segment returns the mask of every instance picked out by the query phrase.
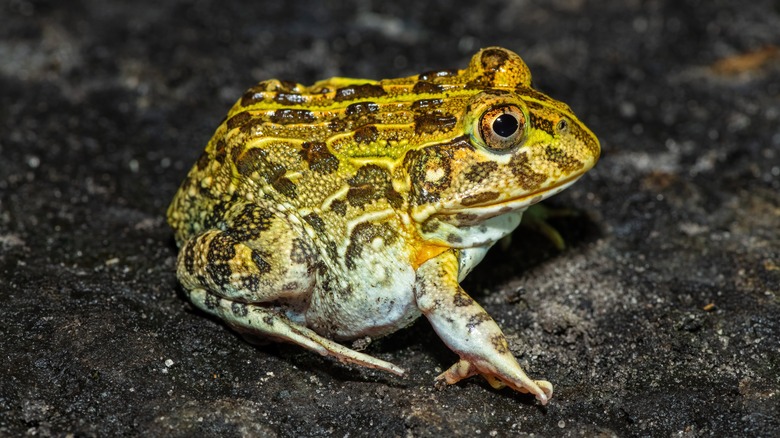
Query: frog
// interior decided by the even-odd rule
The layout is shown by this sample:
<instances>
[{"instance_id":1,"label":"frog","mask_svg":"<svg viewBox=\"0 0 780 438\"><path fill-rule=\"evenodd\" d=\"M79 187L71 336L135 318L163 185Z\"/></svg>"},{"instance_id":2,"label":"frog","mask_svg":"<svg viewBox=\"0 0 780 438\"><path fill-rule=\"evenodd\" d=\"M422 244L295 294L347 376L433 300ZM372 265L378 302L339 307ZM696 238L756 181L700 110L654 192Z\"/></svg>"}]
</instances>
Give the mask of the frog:
<instances>
[{"instance_id":1,"label":"frog","mask_svg":"<svg viewBox=\"0 0 780 438\"><path fill-rule=\"evenodd\" d=\"M600 142L566 105L533 88L530 70L518 54L496 46L479 50L464 69L435 70L406 77L379 80L336 77L306 85L276 79L264 80L247 90L231 108L176 193L166 214L179 249L175 275L192 304L245 336L291 343L343 362L404 376L406 369L346 345L349 341L381 338L404 328L423 315L441 340L459 357L457 361L434 379L441 388L480 374L490 385L532 395L543 405L554 395L549 381L531 379L519 364L497 322L459 285L495 243L511 234L528 208L568 187L594 166L600 154Z\"/></svg>"}]
</instances>

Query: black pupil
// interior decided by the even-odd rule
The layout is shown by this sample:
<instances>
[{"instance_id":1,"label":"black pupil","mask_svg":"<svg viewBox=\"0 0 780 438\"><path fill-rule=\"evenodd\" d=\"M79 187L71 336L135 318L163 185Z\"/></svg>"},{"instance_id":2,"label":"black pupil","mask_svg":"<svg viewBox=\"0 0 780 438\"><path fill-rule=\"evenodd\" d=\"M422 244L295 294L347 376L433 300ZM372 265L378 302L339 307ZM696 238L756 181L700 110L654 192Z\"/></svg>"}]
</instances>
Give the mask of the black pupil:
<instances>
[{"instance_id":1,"label":"black pupil","mask_svg":"<svg viewBox=\"0 0 780 438\"><path fill-rule=\"evenodd\" d=\"M496 134L500 136L505 138L509 137L515 133L518 129L519 125L518 121L515 117L510 114L503 114L495 119L493 123L493 129Z\"/></svg>"}]
</instances>

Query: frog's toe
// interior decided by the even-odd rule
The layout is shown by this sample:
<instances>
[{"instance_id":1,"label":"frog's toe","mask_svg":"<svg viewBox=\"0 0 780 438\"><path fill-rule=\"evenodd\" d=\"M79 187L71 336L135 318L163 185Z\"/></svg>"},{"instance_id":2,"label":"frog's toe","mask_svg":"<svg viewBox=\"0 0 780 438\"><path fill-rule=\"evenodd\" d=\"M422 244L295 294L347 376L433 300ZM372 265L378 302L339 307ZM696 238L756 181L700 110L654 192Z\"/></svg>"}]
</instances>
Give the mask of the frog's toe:
<instances>
[{"instance_id":1,"label":"frog's toe","mask_svg":"<svg viewBox=\"0 0 780 438\"><path fill-rule=\"evenodd\" d=\"M524 376L522 379L506 379L499 377L497 378L504 384L519 392L532 394L542 405L546 405L553 394L553 387L550 382L542 380L531 380Z\"/></svg>"},{"instance_id":2,"label":"frog's toe","mask_svg":"<svg viewBox=\"0 0 780 438\"><path fill-rule=\"evenodd\" d=\"M552 208L542 204L537 204L530 207L523 215L521 225L531 229L543 235L560 251L566 249L566 244L560 232L549 223L548 219L553 218L577 216L579 213L574 210L562 208Z\"/></svg>"},{"instance_id":3,"label":"frog's toe","mask_svg":"<svg viewBox=\"0 0 780 438\"><path fill-rule=\"evenodd\" d=\"M550 382L543 380L537 380L533 382L535 382L537 386L541 389L547 401L553 396L553 386ZM535 394L536 398L541 401L540 394ZM547 402L542 402L543 405Z\"/></svg>"},{"instance_id":4,"label":"frog's toe","mask_svg":"<svg viewBox=\"0 0 780 438\"><path fill-rule=\"evenodd\" d=\"M516 376L510 376L503 374L492 366L488 365L480 367L466 359L462 359L455 364L436 378L436 386L441 387L447 384L454 384L461 380L477 374L482 375L493 388L498 389L508 386L514 390L523 393L528 393L533 394L542 405L546 405L553 394L553 387L550 382L542 380L531 380L525 374L521 372Z\"/></svg>"},{"instance_id":5,"label":"frog's toe","mask_svg":"<svg viewBox=\"0 0 780 438\"><path fill-rule=\"evenodd\" d=\"M494 388L499 389L508 386L517 391L523 393L529 393L535 396L535 397L542 405L546 405L548 401L552 398L553 392L553 387L550 382L542 380L527 380L527 378L517 380L517 379L505 379L501 377L490 376L482 374Z\"/></svg>"}]
</instances>

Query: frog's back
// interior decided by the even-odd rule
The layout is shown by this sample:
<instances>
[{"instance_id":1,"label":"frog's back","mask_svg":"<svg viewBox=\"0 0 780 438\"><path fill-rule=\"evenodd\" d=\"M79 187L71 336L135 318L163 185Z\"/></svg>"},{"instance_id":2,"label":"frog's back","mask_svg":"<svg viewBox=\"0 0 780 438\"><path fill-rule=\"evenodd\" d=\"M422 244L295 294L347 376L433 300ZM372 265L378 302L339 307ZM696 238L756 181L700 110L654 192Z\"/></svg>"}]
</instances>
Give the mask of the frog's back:
<instances>
[{"instance_id":1,"label":"frog's back","mask_svg":"<svg viewBox=\"0 0 780 438\"><path fill-rule=\"evenodd\" d=\"M401 78L376 81L363 79L331 78L308 86L274 79L261 82L248 90L233 106L180 188L168 212L168 217L179 241L218 223L226 207L240 199L259 203L284 215L295 209L302 218L314 212L327 223L342 222L370 210L405 209L410 188L401 163L408 152L431 144L451 142L465 134L463 115L472 96L486 90L522 91L525 97L550 105L562 105L531 88L529 70L517 54L499 48L488 48L481 51L465 70L442 70Z\"/></svg>"}]
</instances>

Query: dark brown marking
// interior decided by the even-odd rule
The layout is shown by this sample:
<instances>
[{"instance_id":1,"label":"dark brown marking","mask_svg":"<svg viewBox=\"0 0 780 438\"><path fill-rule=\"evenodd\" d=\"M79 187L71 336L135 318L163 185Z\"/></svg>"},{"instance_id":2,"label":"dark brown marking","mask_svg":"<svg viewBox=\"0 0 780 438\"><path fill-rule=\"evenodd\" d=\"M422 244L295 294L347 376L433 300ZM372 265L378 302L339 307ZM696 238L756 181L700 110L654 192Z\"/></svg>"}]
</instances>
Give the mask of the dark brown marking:
<instances>
[{"instance_id":1,"label":"dark brown marking","mask_svg":"<svg viewBox=\"0 0 780 438\"><path fill-rule=\"evenodd\" d=\"M260 275L249 274L251 275L242 275L239 280L237 286L242 289L252 291L257 290L260 284Z\"/></svg>"},{"instance_id":2,"label":"dark brown marking","mask_svg":"<svg viewBox=\"0 0 780 438\"><path fill-rule=\"evenodd\" d=\"M284 195L289 198L293 199L297 198L297 192L295 184L292 181L285 177L282 177L277 179L272 182L272 186L280 193Z\"/></svg>"},{"instance_id":3,"label":"dark brown marking","mask_svg":"<svg viewBox=\"0 0 780 438\"><path fill-rule=\"evenodd\" d=\"M305 216L304 215L304 220L312 226L317 233L322 234L325 232L325 223L321 217L315 213L311 213Z\"/></svg>"},{"instance_id":4,"label":"dark brown marking","mask_svg":"<svg viewBox=\"0 0 780 438\"><path fill-rule=\"evenodd\" d=\"M208 152L204 151L200 156L196 164L198 170L204 170L208 165L211 161L210 154L209 156Z\"/></svg>"},{"instance_id":5,"label":"dark brown marking","mask_svg":"<svg viewBox=\"0 0 780 438\"><path fill-rule=\"evenodd\" d=\"M345 111L345 115L350 118L359 118L379 111L379 105L373 102L367 101L369 102L358 102L351 104L347 107Z\"/></svg>"},{"instance_id":6,"label":"dark brown marking","mask_svg":"<svg viewBox=\"0 0 780 438\"><path fill-rule=\"evenodd\" d=\"M536 129L539 129L543 131L548 133L553 134L553 125L552 121L545 118L541 117L533 112L530 112L529 117L531 126Z\"/></svg>"},{"instance_id":7,"label":"dark brown marking","mask_svg":"<svg viewBox=\"0 0 780 438\"><path fill-rule=\"evenodd\" d=\"M267 152L259 148L251 148L245 150L242 154L235 159L235 162L237 170L241 175L248 176L260 167L265 160Z\"/></svg>"},{"instance_id":8,"label":"dark brown marking","mask_svg":"<svg viewBox=\"0 0 780 438\"><path fill-rule=\"evenodd\" d=\"M443 77L454 76L458 74L458 71L454 69L446 69L442 70L431 71L425 72L418 75L418 79L421 81L429 81L439 77Z\"/></svg>"},{"instance_id":9,"label":"dark brown marking","mask_svg":"<svg viewBox=\"0 0 780 438\"><path fill-rule=\"evenodd\" d=\"M373 125L367 125L359 128L354 132L354 138L355 142L360 143L370 143L375 141L378 139L379 135L378 129Z\"/></svg>"},{"instance_id":10,"label":"dark brown marking","mask_svg":"<svg viewBox=\"0 0 780 438\"><path fill-rule=\"evenodd\" d=\"M350 188L347 194L347 200L349 204L355 207L361 207L376 200L384 198L391 202L397 202L400 196L393 188L388 172L377 165L369 164L358 169L353 177L347 180Z\"/></svg>"},{"instance_id":11,"label":"dark brown marking","mask_svg":"<svg viewBox=\"0 0 780 438\"><path fill-rule=\"evenodd\" d=\"M251 257L252 261L257 269L259 275L265 274L271 271L271 265L266 261L265 257L268 257L268 255L265 256L255 249L251 250Z\"/></svg>"},{"instance_id":12,"label":"dark brown marking","mask_svg":"<svg viewBox=\"0 0 780 438\"><path fill-rule=\"evenodd\" d=\"M347 195L347 199L350 204L355 207L362 207L367 204L380 197L378 193L374 188L368 185L359 186L350 188Z\"/></svg>"},{"instance_id":13,"label":"dark brown marking","mask_svg":"<svg viewBox=\"0 0 780 438\"><path fill-rule=\"evenodd\" d=\"M263 317L263 321L266 325L271 326L273 326L275 321L274 322L274 317L271 315L267 315Z\"/></svg>"},{"instance_id":14,"label":"dark brown marking","mask_svg":"<svg viewBox=\"0 0 780 438\"><path fill-rule=\"evenodd\" d=\"M369 164L361 167L357 170L354 176L347 181L350 186L354 187L366 184L376 184L385 185L390 182L390 177L387 171L378 165L373 164Z\"/></svg>"},{"instance_id":15,"label":"dark brown marking","mask_svg":"<svg viewBox=\"0 0 780 438\"><path fill-rule=\"evenodd\" d=\"M464 175L464 178L470 182L479 183L486 179L489 175L495 171L498 167L497 163L490 161L483 162L479 162L469 167L469 168Z\"/></svg>"},{"instance_id":16,"label":"dark brown marking","mask_svg":"<svg viewBox=\"0 0 780 438\"><path fill-rule=\"evenodd\" d=\"M316 259L316 255L314 251L307 242L300 238L295 238L292 243L292 248L290 252L290 260L296 263L309 266L313 266Z\"/></svg>"},{"instance_id":17,"label":"dark brown marking","mask_svg":"<svg viewBox=\"0 0 780 438\"><path fill-rule=\"evenodd\" d=\"M262 173L268 183L278 192L289 198L293 199L297 198L297 193L295 184L291 180L284 176L287 170L283 165L276 163L267 163Z\"/></svg>"},{"instance_id":18,"label":"dark brown marking","mask_svg":"<svg viewBox=\"0 0 780 438\"><path fill-rule=\"evenodd\" d=\"M284 176L287 170L284 166L278 163L273 163L267 160L267 151L257 148L246 149L238 158L236 162L236 167L239 173L246 176L250 176L253 172L257 171L259 175L279 193L289 198L293 199L297 198L296 186L291 180Z\"/></svg>"},{"instance_id":19,"label":"dark brown marking","mask_svg":"<svg viewBox=\"0 0 780 438\"><path fill-rule=\"evenodd\" d=\"M535 172L531 167L527 156L525 152L512 156L509 164L510 168L518 183L523 189L528 190L539 187L547 178L545 174Z\"/></svg>"},{"instance_id":20,"label":"dark brown marking","mask_svg":"<svg viewBox=\"0 0 780 438\"><path fill-rule=\"evenodd\" d=\"M229 283L232 270L229 261L234 258L236 241L227 234L218 232L210 242L206 256L206 262L205 269L207 274L214 283L218 285L224 285Z\"/></svg>"},{"instance_id":21,"label":"dark brown marking","mask_svg":"<svg viewBox=\"0 0 780 438\"><path fill-rule=\"evenodd\" d=\"M297 83L293 81L285 80L278 80L278 84L273 91L284 92L297 92Z\"/></svg>"},{"instance_id":22,"label":"dark brown marking","mask_svg":"<svg viewBox=\"0 0 780 438\"><path fill-rule=\"evenodd\" d=\"M469 206L486 203L499 197L501 193L487 191L478 194L472 195L465 197L460 201L463 206Z\"/></svg>"},{"instance_id":23,"label":"dark brown marking","mask_svg":"<svg viewBox=\"0 0 780 438\"><path fill-rule=\"evenodd\" d=\"M195 243L196 239L190 239L187 243L181 250L181 257L184 257L184 263L186 271L190 273L194 272L195 254Z\"/></svg>"},{"instance_id":24,"label":"dark brown marking","mask_svg":"<svg viewBox=\"0 0 780 438\"><path fill-rule=\"evenodd\" d=\"M307 124L312 123L317 119L312 112L308 110L294 109L279 109L274 112L269 119L271 122L283 125L294 124Z\"/></svg>"},{"instance_id":25,"label":"dark brown marking","mask_svg":"<svg viewBox=\"0 0 780 438\"><path fill-rule=\"evenodd\" d=\"M228 130L231 130L241 126L246 123L251 119L251 114L247 112L241 112L234 115L227 120L226 123Z\"/></svg>"},{"instance_id":26,"label":"dark brown marking","mask_svg":"<svg viewBox=\"0 0 780 438\"><path fill-rule=\"evenodd\" d=\"M307 98L299 93L294 93L278 92L274 97L274 102L284 105L299 105L306 102Z\"/></svg>"},{"instance_id":27,"label":"dark brown marking","mask_svg":"<svg viewBox=\"0 0 780 438\"><path fill-rule=\"evenodd\" d=\"M380 85L372 84L363 84L361 85L347 86L336 90L333 100L337 102L352 100L372 98L384 96L386 92Z\"/></svg>"},{"instance_id":28,"label":"dark brown marking","mask_svg":"<svg viewBox=\"0 0 780 438\"><path fill-rule=\"evenodd\" d=\"M282 290L290 292L294 291L298 291L300 288L300 286L298 282L293 281L288 283L287 283L282 286Z\"/></svg>"},{"instance_id":29,"label":"dark brown marking","mask_svg":"<svg viewBox=\"0 0 780 438\"><path fill-rule=\"evenodd\" d=\"M431 82L425 81L419 81L413 86L412 92L416 94L438 94L442 92L444 88L440 85Z\"/></svg>"},{"instance_id":30,"label":"dark brown marking","mask_svg":"<svg viewBox=\"0 0 780 438\"><path fill-rule=\"evenodd\" d=\"M483 69L487 71L494 72L502 69L509 58L508 54L505 50L497 49L488 49L483 51L481 57L481 61Z\"/></svg>"},{"instance_id":31,"label":"dark brown marking","mask_svg":"<svg viewBox=\"0 0 780 438\"><path fill-rule=\"evenodd\" d=\"M462 239L460 236L453 234L449 234L447 237L447 242L450 243L455 244L462 243Z\"/></svg>"},{"instance_id":32,"label":"dark brown marking","mask_svg":"<svg viewBox=\"0 0 780 438\"><path fill-rule=\"evenodd\" d=\"M225 225L225 217L228 216L228 210L230 202L220 202L213 205L212 209L209 212L203 222L204 227L211 229L212 228L223 230L227 228ZM200 195L202 196L211 192L203 190ZM231 203L235 200L231 199ZM228 233L232 236L232 232Z\"/></svg>"},{"instance_id":33,"label":"dark brown marking","mask_svg":"<svg viewBox=\"0 0 780 438\"><path fill-rule=\"evenodd\" d=\"M508 344L504 335L499 333L499 334L492 336L490 340L492 345L496 351L500 354L506 354L509 352L509 348Z\"/></svg>"},{"instance_id":34,"label":"dark brown marking","mask_svg":"<svg viewBox=\"0 0 780 438\"><path fill-rule=\"evenodd\" d=\"M334 241L329 241L326 246L326 253L329 258L334 261L339 259L338 258L338 251L337 246Z\"/></svg>"},{"instance_id":35,"label":"dark brown marking","mask_svg":"<svg viewBox=\"0 0 780 438\"><path fill-rule=\"evenodd\" d=\"M349 127L349 123L346 121L342 119L337 118L332 120L328 123L328 129L333 132L341 132L345 131Z\"/></svg>"},{"instance_id":36,"label":"dark brown marking","mask_svg":"<svg viewBox=\"0 0 780 438\"><path fill-rule=\"evenodd\" d=\"M310 169L320 174L325 175L331 174L337 170L339 166L339 160L328 150L327 145L323 142L304 142L302 145L302 149L300 153L301 158L308 163Z\"/></svg>"},{"instance_id":37,"label":"dark brown marking","mask_svg":"<svg viewBox=\"0 0 780 438\"><path fill-rule=\"evenodd\" d=\"M231 305L231 310L234 315L238 317L243 317L247 316L248 311L247 309L247 305L244 303L237 302L233 302Z\"/></svg>"},{"instance_id":38,"label":"dark brown marking","mask_svg":"<svg viewBox=\"0 0 780 438\"><path fill-rule=\"evenodd\" d=\"M453 304L457 307L464 307L469 306L473 304L473 299L466 294L463 290L459 290L453 297Z\"/></svg>"},{"instance_id":39,"label":"dark brown marking","mask_svg":"<svg viewBox=\"0 0 780 438\"><path fill-rule=\"evenodd\" d=\"M214 159L221 164L223 164L225 160L227 153L227 149L226 143L224 139L219 139L215 145L214 154Z\"/></svg>"},{"instance_id":40,"label":"dark brown marking","mask_svg":"<svg viewBox=\"0 0 780 438\"><path fill-rule=\"evenodd\" d=\"M565 153L562 149L549 145L545 148L545 155L548 160L554 163L566 173L571 173L583 167L585 165L580 161L575 159L571 156Z\"/></svg>"},{"instance_id":41,"label":"dark brown marking","mask_svg":"<svg viewBox=\"0 0 780 438\"><path fill-rule=\"evenodd\" d=\"M400 208L404 204L404 200L400 193L391 188L385 192L388 202L392 207L396 209Z\"/></svg>"},{"instance_id":42,"label":"dark brown marking","mask_svg":"<svg viewBox=\"0 0 780 438\"><path fill-rule=\"evenodd\" d=\"M491 317L487 313L483 311L474 315L470 317L466 325L467 329L469 333L472 331L482 323L491 320Z\"/></svg>"},{"instance_id":43,"label":"dark brown marking","mask_svg":"<svg viewBox=\"0 0 780 438\"><path fill-rule=\"evenodd\" d=\"M220 304L221 298L211 293L207 293L204 302L205 307L209 309L213 309L217 308Z\"/></svg>"},{"instance_id":44,"label":"dark brown marking","mask_svg":"<svg viewBox=\"0 0 780 438\"><path fill-rule=\"evenodd\" d=\"M231 161L235 163L237 163L239 159L240 156L245 149L246 148L240 147L234 147L230 149L229 156Z\"/></svg>"},{"instance_id":45,"label":"dark brown marking","mask_svg":"<svg viewBox=\"0 0 780 438\"><path fill-rule=\"evenodd\" d=\"M423 99L412 102L411 109L415 111L435 108L439 106L443 103L443 99Z\"/></svg>"},{"instance_id":46,"label":"dark brown marking","mask_svg":"<svg viewBox=\"0 0 780 438\"><path fill-rule=\"evenodd\" d=\"M433 113L422 114L414 116L415 130L415 134L431 134L437 132L445 133L451 131L455 126L457 122L457 118L449 114L435 112Z\"/></svg>"},{"instance_id":47,"label":"dark brown marking","mask_svg":"<svg viewBox=\"0 0 780 438\"><path fill-rule=\"evenodd\" d=\"M354 269L356 265L355 261L360 258L364 249L376 238L382 238L385 245L391 245L398 239L398 233L387 223L376 224L368 222L364 222L356 225L351 234L345 255L345 264L348 269Z\"/></svg>"},{"instance_id":48,"label":"dark brown marking","mask_svg":"<svg viewBox=\"0 0 780 438\"><path fill-rule=\"evenodd\" d=\"M432 233L436 231L439 227L441 223L437 220L433 219L429 219L424 222L423 223L420 228L422 232L427 233Z\"/></svg>"},{"instance_id":49,"label":"dark brown marking","mask_svg":"<svg viewBox=\"0 0 780 438\"><path fill-rule=\"evenodd\" d=\"M345 201L340 200L336 199L338 200L335 200L331 203L330 210L341 216L345 216L346 214L347 205Z\"/></svg>"},{"instance_id":50,"label":"dark brown marking","mask_svg":"<svg viewBox=\"0 0 780 438\"><path fill-rule=\"evenodd\" d=\"M254 87L253 87L242 95L241 102L241 106L247 107L264 100L265 96L263 92L259 91Z\"/></svg>"},{"instance_id":51,"label":"dark brown marking","mask_svg":"<svg viewBox=\"0 0 780 438\"><path fill-rule=\"evenodd\" d=\"M255 204L246 204L241 210L231 210L233 213L228 220L227 226L231 231L232 235L237 242L255 239L264 231L269 229L275 216L270 210L261 207Z\"/></svg>"},{"instance_id":52,"label":"dark brown marking","mask_svg":"<svg viewBox=\"0 0 780 438\"><path fill-rule=\"evenodd\" d=\"M459 221L461 223L467 223L472 222L478 219L479 215L468 213L458 213L455 215L455 219Z\"/></svg>"}]
</instances>

